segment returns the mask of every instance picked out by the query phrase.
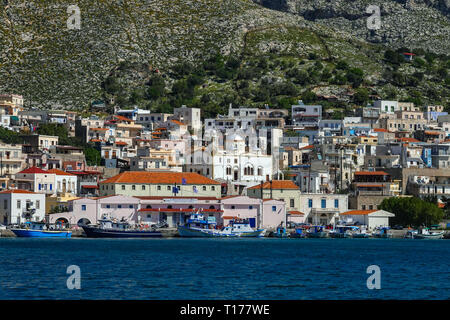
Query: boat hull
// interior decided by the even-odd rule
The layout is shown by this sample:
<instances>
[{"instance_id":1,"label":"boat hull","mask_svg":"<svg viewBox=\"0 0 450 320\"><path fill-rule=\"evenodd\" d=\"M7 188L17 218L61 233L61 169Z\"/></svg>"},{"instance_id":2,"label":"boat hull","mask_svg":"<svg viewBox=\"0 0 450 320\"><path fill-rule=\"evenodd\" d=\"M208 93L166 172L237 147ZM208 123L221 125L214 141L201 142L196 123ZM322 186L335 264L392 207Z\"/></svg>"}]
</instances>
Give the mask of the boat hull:
<instances>
[{"instance_id":1,"label":"boat hull","mask_svg":"<svg viewBox=\"0 0 450 320\"><path fill-rule=\"evenodd\" d=\"M415 234L413 235L413 239L428 239L433 240L438 239L442 239L444 235L444 232L439 232L441 233L431 234Z\"/></svg>"},{"instance_id":2,"label":"boat hull","mask_svg":"<svg viewBox=\"0 0 450 320\"><path fill-rule=\"evenodd\" d=\"M66 231L60 230L62 231L42 230L18 229L11 229L11 230L17 237L38 238L71 238L72 232L70 231Z\"/></svg>"},{"instance_id":3,"label":"boat hull","mask_svg":"<svg viewBox=\"0 0 450 320\"><path fill-rule=\"evenodd\" d=\"M326 238L328 237L328 233L326 232L316 232L312 233L307 233L307 237L310 238Z\"/></svg>"},{"instance_id":4,"label":"boat hull","mask_svg":"<svg viewBox=\"0 0 450 320\"><path fill-rule=\"evenodd\" d=\"M370 238L370 234L366 234L363 233L359 234L352 234L352 238Z\"/></svg>"},{"instance_id":5,"label":"boat hull","mask_svg":"<svg viewBox=\"0 0 450 320\"><path fill-rule=\"evenodd\" d=\"M203 229L197 229L189 228L185 226L178 226L178 232L181 237L207 237L211 238L216 237L231 238L246 238L261 237L265 230L263 229L249 232L233 233L224 233L217 230L206 229L202 230Z\"/></svg>"},{"instance_id":6,"label":"boat hull","mask_svg":"<svg viewBox=\"0 0 450 320\"><path fill-rule=\"evenodd\" d=\"M82 226L85 233L88 238L153 238L162 237L162 233L158 231L149 231L145 230L141 231L137 230L129 231L107 230L95 227L86 226Z\"/></svg>"}]
</instances>

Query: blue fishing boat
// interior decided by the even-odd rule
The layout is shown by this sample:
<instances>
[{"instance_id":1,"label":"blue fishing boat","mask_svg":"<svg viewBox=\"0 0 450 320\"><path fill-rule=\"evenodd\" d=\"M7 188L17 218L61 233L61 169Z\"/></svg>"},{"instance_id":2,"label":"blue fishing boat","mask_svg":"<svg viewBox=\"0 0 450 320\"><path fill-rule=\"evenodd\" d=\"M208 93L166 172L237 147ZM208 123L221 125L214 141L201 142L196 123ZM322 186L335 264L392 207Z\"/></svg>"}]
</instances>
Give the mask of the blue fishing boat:
<instances>
[{"instance_id":1,"label":"blue fishing boat","mask_svg":"<svg viewBox=\"0 0 450 320\"><path fill-rule=\"evenodd\" d=\"M296 228L295 231L291 232L290 234L290 238L306 238L306 233L303 228Z\"/></svg>"},{"instance_id":2,"label":"blue fishing boat","mask_svg":"<svg viewBox=\"0 0 450 320\"><path fill-rule=\"evenodd\" d=\"M328 232L326 232L324 226L318 225L314 226L311 226L307 232L307 237L310 238L327 238L328 236Z\"/></svg>"},{"instance_id":3,"label":"blue fishing boat","mask_svg":"<svg viewBox=\"0 0 450 320\"><path fill-rule=\"evenodd\" d=\"M184 225L178 226L178 232L181 237L214 237L214 232L219 231L215 228L217 227L215 217L206 217L200 213L193 213Z\"/></svg>"},{"instance_id":4,"label":"blue fishing boat","mask_svg":"<svg viewBox=\"0 0 450 320\"><path fill-rule=\"evenodd\" d=\"M329 236L332 238L350 238L355 231L359 229L358 227L354 226L337 225L329 234Z\"/></svg>"},{"instance_id":5,"label":"blue fishing boat","mask_svg":"<svg viewBox=\"0 0 450 320\"><path fill-rule=\"evenodd\" d=\"M392 234L387 231L391 229L388 227L380 227L376 229L376 230L373 234L374 237L379 238L392 238Z\"/></svg>"},{"instance_id":6,"label":"blue fishing boat","mask_svg":"<svg viewBox=\"0 0 450 320\"><path fill-rule=\"evenodd\" d=\"M11 228L11 231L18 237L23 237L44 238L71 238L72 231L63 229L59 226L51 227L44 222L25 222L24 226L16 228Z\"/></svg>"},{"instance_id":7,"label":"blue fishing boat","mask_svg":"<svg viewBox=\"0 0 450 320\"><path fill-rule=\"evenodd\" d=\"M289 235L286 230L287 229L281 226L278 226L276 230L277 231L273 233L273 236L279 238L285 238L289 237Z\"/></svg>"}]
</instances>

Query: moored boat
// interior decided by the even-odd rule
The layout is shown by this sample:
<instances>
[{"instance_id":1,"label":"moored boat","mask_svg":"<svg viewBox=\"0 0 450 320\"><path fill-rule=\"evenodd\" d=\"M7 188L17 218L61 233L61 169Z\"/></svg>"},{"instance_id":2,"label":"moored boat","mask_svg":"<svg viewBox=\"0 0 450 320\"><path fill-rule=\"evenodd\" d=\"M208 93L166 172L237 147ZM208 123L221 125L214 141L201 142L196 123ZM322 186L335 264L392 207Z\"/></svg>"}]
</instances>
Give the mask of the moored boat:
<instances>
[{"instance_id":1,"label":"moored boat","mask_svg":"<svg viewBox=\"0 0 450 320\"><path fill-rule=\"evenodd\" d=\"M350 238L352 234L358 227L353 226L349 226L337 225L333 230L329 232L329 236L333 238Z\"/></svg>"},{"instance_id":2,"label":"moored boat","mask_svg":"<svg viewBox=\"0 0 450 320\"><path fill-rule=\"evenodd\" d=\"M392 234L387 231L391 229L388 227L379 227L373 234L374 237L379 238L392 238Z\"/></svg>"},{"instance_id":3,"label":"moored boat","mask_svg":"<svg viewBox=\"0 0 450 320\"><path fill-rule=\"evenodd\" d=\"M63 229L59 226L51 227L44 222L26 222L23 227L14 227L10 229L17 237L40 238L71 238L72 231Z\"/></svg>"},{"instance_id":4,"label":"moored boat","mask_svg":"<svg viewBox=\"0 0 450 320\"><path fill-rule=\"evenodd\" d=\"M436 232L431 232L427 229L429 228L421 228L423 229L419 229L418 232L413 234L413 239L442 239L444 236L444 231Z\"/></svg>"},{"instance_id":5,"label":"moored boat","mask_svg":"<svg viewBox=\"0 0 450 320\"><path fill-rule=\"evenodd\" d=\"M320 226L318 225L316 226L311 226L306 233L308 238L327 238L329 233L325 231L324 226Z\"/></svg>"},{"instance_id":6,"label":"moored boat","mask_svg":"<svg viewBox=\"0 0 450 320\"><path fill-rule=\"evenodd\" d=\"M146 226L130 225L126 220L118 221L104 218L100 220L98 225L82 225L83 230L88 238L147 238L162 237L162 233L158 230L151 228L147 228Z\"/></svg>"}]
</instances>

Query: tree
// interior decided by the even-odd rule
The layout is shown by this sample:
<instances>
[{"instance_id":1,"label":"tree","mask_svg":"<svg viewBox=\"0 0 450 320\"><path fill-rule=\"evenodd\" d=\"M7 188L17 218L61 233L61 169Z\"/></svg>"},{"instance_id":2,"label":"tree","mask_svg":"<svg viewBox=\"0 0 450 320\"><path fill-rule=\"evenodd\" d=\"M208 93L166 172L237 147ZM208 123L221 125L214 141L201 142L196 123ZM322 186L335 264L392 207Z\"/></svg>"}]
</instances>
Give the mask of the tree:
<instances>
[{"instance_id":1,"label":"tree","mask_svg":"<svg viewBox=\"0 0 450 320\"><path fill-rule=\"evenodd\" d=\"M86 159L86 163L90 166L95 165L99 166L101 163L101 156L100 152L96 149L92 147L85 147L84 150L85 157Z\"/></svg>"},{"instance_id":2,"label":"tree","mask_svg":"<svg viewBox=\"0 0 450 320\"><path fill-rule=\"evenodd\" d=\"M359 105L364 106L366 105L369 99L369 93L367 89L365 88L359 88L355 93L353 97L354 102Z\"/></svg>"},{"instance_id":3,"label":"tree","mask_svg":"<svg viewBox=\"0 0 450 320\"><path fill-rule=\"evenodd\" d=\"M395 214L395 217L391 219L391 224L397 224L407 226L413 226L418 227L424 225L430 225L439 223L443 218L443 211L434 203L414 197L391 197L383 200L379 208Z\"/></svg>"}]
</instances>

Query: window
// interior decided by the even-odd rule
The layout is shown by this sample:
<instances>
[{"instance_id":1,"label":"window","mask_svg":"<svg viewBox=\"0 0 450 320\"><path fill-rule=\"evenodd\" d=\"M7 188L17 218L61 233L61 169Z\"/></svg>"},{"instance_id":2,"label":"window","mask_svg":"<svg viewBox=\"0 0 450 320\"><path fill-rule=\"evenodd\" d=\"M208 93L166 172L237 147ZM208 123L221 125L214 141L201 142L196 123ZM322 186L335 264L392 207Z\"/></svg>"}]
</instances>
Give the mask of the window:
<instances>
[{"instance_id":1,"label":"window","mask_svg":"<svg viewBox=\"0 0 450 320\"><path fill-rule=\"evenodd\" d=\"M206 191L207 187L206 189L206 186L203 186L202 189L204 191Z\"/></svg>"},{"instance_id":2,"label":"window","mask_svg":"<svg viewBox=\"0 0 450 320\"><path fill-rule=\"evenodd\" d=\"M308 208L312 208L313 204L313 200L312 199L308 199Z\"/></svg>"},{"instance_id":3,"label":"window","mask_svg":"<svg viewBox=\"0 0 450 320\"><path fill-rule=\"evenodd\" d=\"M120 204L119 203L118 208L122 208L122 205Z\"/></svg>"},{"instance_id":4,"label":"window","mask_svg":"<svg viewBox=\"0 0 450 320\"><path fill-rule=\"evenodd\" d=\"M133 205L129 205L129 208L132 209L133 207Z\"/></svg>"},{"instance_id":5,"label":"window","mask_svg":"<svg viewBox=\"0 0 450 320\"><path fill-rule=\"evenodd\" d=\"M20 209L21 207L21 200L17 200L17 209Z\"/></svg>"},{"instance_id":6,"label":"window","mask_svg":"<svg viewBox=\"0 0 450 320\"><path fill-rule=\"evenodd\" d=\"M276 212L276 206L272 206L272 212Z\"/></svg>"},{"instance_id":7,"label":"window","mask_svg":"<svg viewBox=\"0 0 450 320\"><path fill-rule=\"evenodd\" d=\"M326 199L321 199L321 208L326 208Z\"/></svg>"},{"instance_id":8,"label":"window","mask_svg":"<svg viewBox=\"0 0 450 320\"><path fill-rule=\"evenodd\" d=\"M157 190L160 191L161 190L161 186L157 186Z\"/></svg>"},{"instance_id":9,"label":"window","mask_svg":"<svg viewBox=\"0 0 450 320\"><path fill-rule=\"evenodd\" d=\"M362 205L362 210L366 210L366 205Z\"/></svg>"},{"instance_id":10,"label":"window","mask_svg":"<svg viewBox=\"0 0 450 320\"><path fill-rule=\"evenodd\" d=\"M110 205L108 203L106 206L107 209L110 209Z\"/></svg>"},{"instance_id":11,"label":"window","mask_svg":"<svg viewBox=\"0 0 450 320\"><path fill-rule=\"evenodd\" d=\"M253 206L249 206L249 210L252 210L253 208Z\"/></svg>"},{"instance_id":12,"label":"window","mask_svg":"<svg viewBox=\"0 0 450 320\"><path fill-rule=\"evenodd\" d=\"M231 205L231 209L235 209L235 208L234 204L232 207Z\"/></svg>"},{"instance_id":13,"label":"window","mask_svg":"<svg viewBox=\"0 0 450 320\"><path fill-rule=\"evenodd\" d=\"M340 207L339 206L339 199L335 199L334 202L335 209L336 208Z\"/></svg>"},{"instance_id":14,"label":"window","mask_svg":"<svg viewBox=\"0 0 450 320\"><path fill-rule=\"evenodd\" d=\"M125 185L122 185L122 190L125 190Z\"/></svg>"},{"instance_id":15,"label":"window","mask_svg":"<svg viewBox=\"0 0 450 320\"><path fill-rule=\"evenodd\" d=\"M86 205L82 205L81 207L82 211L86 211Z\"/></svg>"},{"instance_id":16,"label":"window","mask_svg":"<svg viewBox=\"0 0 450 320\"><path fill-rule=\"evenodd\" d=\"M295 205L295 200L294 199L290 199L290 206L292 209Z\"/></svg>"},{"instance_id":17,"label":"window","mask_svg":"<svg viewBox=\"0 0 450 320\"><path fill-rule=\"evenodd\" d=\"M40 209L40 201L38 200L36 200L36 209Z\"/></svg>"},{"instance_id":18,"label":"window","mask_svg":"<svg viewBox=\"0 0 450 320\"><path fill-rule=\"evenodd\" d=\"M215 186L211 186L211 190L214 191L215 191Z\"/></svg>"},{"instance_id":19,"label":"window","mask_svg":"<svg viewBox=\"0 0 450 320\"><path fill-rule=\"evenodd\" d=\"M145 185L142 185L142 190L145 190Z\"/></svg>"},{"instance_id":20,"label":"window","mask_svg":"<svg viewBox=\"0 0 450 320\"><path fill-rule=\"evenodd\" d=\"M136 186L134 185L132 185L132 190L136 190Z\"/></svg>"},{"instance_id":21,"label":"window","mask_svg":"<svg viewBox=\"0 0 450 320\"><path fill-rule=\"evenodd\" d=\"M4 200L4 209L8 209L8 200Z\"/></svg>"},{"instance_id":22,"label":"window","mask_svg":"<svg viewBox=\"0 0 450 320\"><path fill-rule=\"evenodd\" d=\"M170 191L171 189L171 187L169 186L167 186L167 190Z\"/></svg>"}]
</instances>

